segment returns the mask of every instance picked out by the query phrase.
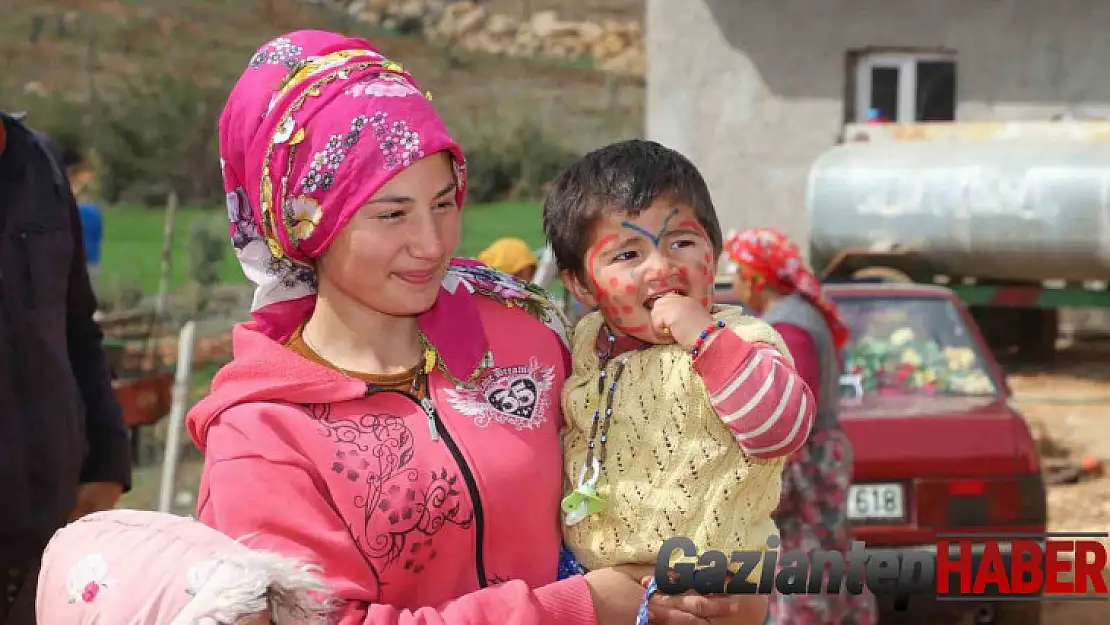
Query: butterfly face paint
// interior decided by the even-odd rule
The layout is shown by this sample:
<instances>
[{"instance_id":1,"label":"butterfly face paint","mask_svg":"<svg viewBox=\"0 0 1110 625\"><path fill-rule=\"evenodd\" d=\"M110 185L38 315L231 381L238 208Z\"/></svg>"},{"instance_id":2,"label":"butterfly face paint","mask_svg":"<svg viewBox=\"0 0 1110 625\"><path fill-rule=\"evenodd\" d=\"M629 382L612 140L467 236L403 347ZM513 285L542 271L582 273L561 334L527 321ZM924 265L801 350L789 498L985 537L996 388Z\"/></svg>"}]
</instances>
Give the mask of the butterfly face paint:
<instances>
[{"instance_id":1,"label":"butterfly face paint","mask_svg":"<svg viewBox=\"0 0 1110 625\"><path fill-rule=\"evenodd\" d=\"M694 298L707 309L711 306L714 268L712 245L706 232L698 222L694 208L660 200L634 218L618 214L605 215L594 228L595 243L589 248L586 259L587 285L601 312L615 331L651 343L672 342L666 337L656 336L651 324L650 306L661 294L674 293Z\"/></svg>"}]
</instances>

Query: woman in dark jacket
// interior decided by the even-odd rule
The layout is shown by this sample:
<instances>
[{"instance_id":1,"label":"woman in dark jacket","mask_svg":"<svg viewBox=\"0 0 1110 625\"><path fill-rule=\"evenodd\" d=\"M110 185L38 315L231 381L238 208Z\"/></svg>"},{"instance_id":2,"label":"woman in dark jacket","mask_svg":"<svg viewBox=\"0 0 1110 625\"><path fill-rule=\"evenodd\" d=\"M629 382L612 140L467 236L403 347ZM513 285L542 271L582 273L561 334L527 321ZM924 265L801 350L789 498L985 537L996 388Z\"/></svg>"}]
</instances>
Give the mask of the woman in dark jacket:
<instances>
[{"instance_id":1,"label":"woman in dark jacket","mask_svg":"<svg viewBox=\"0 0 1110 625\"><path fill-rule=\"evenodd\" d=\"M820 281L805 264L797 246L775 229L749 229L730 238L725 246L734 274L733 288L738 298L779 332L790 351L799 374L809 386L817 403L817 414L811 434L805 445L789 460L783 474L783 491L775 519L781 535L782 551L838 550L845 553L851 544L851 529L844 509L852 476L852 447L840 427L837 411L839 379L842 371L841 352L848 340L848 331L835 305L823 295ZM832 624L870 625L876 621L874 596L866 593L859 595L798 594L773 596L767 622L794 625Z\"/></svg>"}]
</instances>

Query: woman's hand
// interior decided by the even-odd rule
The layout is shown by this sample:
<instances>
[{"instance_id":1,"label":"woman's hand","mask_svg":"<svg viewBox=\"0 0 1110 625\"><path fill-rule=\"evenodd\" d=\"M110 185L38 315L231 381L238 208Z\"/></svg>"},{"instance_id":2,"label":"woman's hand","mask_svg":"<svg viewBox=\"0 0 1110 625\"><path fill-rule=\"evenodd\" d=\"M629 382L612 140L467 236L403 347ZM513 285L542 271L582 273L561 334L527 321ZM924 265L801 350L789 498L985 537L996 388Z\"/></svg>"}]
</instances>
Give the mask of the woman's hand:
<instances>
[{"instance_id":1,"label":"woman's hand","mask_svg":"<svg viewBox=\"0 0 1110 625\"><path fill-rule=\"evenodd\" d=\"M628 572L623 572L615 568L606 568L591 571L584 576L589 587L597 618L598 625L634 625L637 612L643 597L644 589L638 582L636 577Z\"/></svg>"},{"instance_id":2,"label":"woman's hand","mask_svg":"<svg viewBox=\"0 0 1110 625\"><path fill-rule=\"evenodd\" d=\"M649 622L656 623L686 622L714 625L762 625L766 618L768 607L768 598L764 595L701 595L694 593L687 593L683 595L670 595L656 594L649 605ZM660 620L656 616L661 612L670 616L675 610L692 619L682 621Z\"/></svg>"},{"instance_id":3,"label":"woman's hand","mask_svg":"<svg viewBox=\"0 0 1110 625\"><path fill-rule=\"evenodd\" d=\"M735 595L703 595L694 591L678 595L655 594L649 604L650 622L657 625L760 625L766 613L766 597ZM644 594L646 582L655 573L652 565L621 565L590 572L585 576L591 590L599 625L621 624L626 625L633 623Z\"/></svg>"}]
</instances>

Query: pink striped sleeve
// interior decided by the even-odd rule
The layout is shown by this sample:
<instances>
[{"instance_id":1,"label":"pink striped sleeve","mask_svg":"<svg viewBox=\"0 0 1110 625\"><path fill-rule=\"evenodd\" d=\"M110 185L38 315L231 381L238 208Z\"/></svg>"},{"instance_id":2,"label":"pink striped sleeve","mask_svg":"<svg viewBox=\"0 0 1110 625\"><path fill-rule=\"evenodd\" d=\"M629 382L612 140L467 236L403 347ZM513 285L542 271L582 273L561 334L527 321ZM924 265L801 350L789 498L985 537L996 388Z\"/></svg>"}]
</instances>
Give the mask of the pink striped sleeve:
<instances>
[{"instance_id":1,"label":"pink striped sleeve","mask_svg":"<svg viewBox=\"0 0 1110 625\"><path fill-rule=\"evenodd\" d=\"M715 410L730 428L743 450L751 456L766 459L789 455L798 449L809 436L815 413L815 402L808 386L776 349L764 343L749 343L732 332L718 331L695 360L693 364L707 386Z\"/></svg>"}]
</instances>

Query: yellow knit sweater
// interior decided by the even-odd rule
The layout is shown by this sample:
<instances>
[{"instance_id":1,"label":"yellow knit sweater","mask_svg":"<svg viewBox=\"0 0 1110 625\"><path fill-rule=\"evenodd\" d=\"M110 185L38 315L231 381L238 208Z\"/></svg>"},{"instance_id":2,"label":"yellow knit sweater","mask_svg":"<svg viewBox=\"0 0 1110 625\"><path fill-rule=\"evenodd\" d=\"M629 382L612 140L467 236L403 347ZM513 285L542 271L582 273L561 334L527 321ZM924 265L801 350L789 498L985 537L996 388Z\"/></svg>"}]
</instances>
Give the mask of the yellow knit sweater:
<instances>
[{"instance_id":1,"label":"yellow knit sweater","mask_svg":"<svg viewBox=\"0 0 1110 625\"><path fill-rule=\"evenodd\" d=\"M628 563L653 564L664 541L677 535L692 539L700 551L767 550L767 536L778 533L771 516L779 501L784 458L762 460L746 456L710 403L709 392L694 369L690 353L675 345L662 345L618 356L626 362L613 397L613 412L606 445L606 459L596 486L604 508L573 526L564 526L566 543L587 570ZM600 406L604 420L605 397L598 397L599 361L595 345L603 320L596 311L582 318L573 334L573 370L563 389L564 431L564 465L568 492L574 489L586 458L594 412ZM744 313L739 307L717 307L712 315L746 341L771 344L793 363L779 334L767 324ZM606 369L611 377L617 358ZM748 577L756 581L759 568ZM601 441L595 442L595 452L600 451Z\"/></svg>"}]
</instances>

